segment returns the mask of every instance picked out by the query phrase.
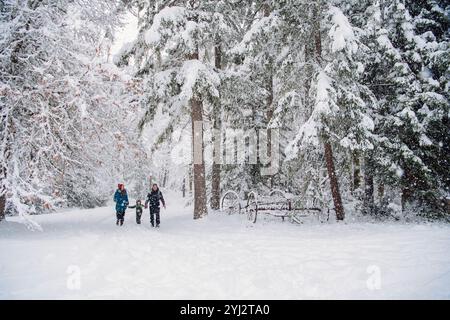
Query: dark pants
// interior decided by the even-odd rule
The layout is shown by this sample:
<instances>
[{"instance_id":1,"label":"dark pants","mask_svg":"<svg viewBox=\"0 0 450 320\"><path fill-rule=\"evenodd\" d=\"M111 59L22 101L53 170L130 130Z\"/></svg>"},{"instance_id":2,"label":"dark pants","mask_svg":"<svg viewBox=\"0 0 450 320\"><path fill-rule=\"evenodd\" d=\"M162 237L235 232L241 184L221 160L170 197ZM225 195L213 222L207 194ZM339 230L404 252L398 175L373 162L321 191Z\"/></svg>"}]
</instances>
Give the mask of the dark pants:
<instances>
[{"instance_id":1,"label":"dark pants","mask_svg":"<svg viewBox=\"0 0 450 320\"><path fill-rule=\"evenodd\" d=\"M123 224L124 220L124 218L125 212L123 211L117 211L116 214L117 218L117 222L120 222L120 224Z\"/></svg>"},{"instance_id":2,"label":"dark pants","mask_svg":"<svg viewBox=\"0 0 450 320\"><path fill-rule=\"evenodd\" d=\"M150 221L153 227L155 220L155 214L156 216L156 225L159 225L160 223L160 208L158 207L154 207L150 206Z\"/></svg>"},{"instance_id":3,"label":"dark pants","mask_svg":"<svg viewBox=\"0 0 450 320\"><path fill-rule=\"evenodd\" d=\"M136 222L137 224L141 224L141 220L142 212L136 212Z\"/></svg>"}]
</instances>

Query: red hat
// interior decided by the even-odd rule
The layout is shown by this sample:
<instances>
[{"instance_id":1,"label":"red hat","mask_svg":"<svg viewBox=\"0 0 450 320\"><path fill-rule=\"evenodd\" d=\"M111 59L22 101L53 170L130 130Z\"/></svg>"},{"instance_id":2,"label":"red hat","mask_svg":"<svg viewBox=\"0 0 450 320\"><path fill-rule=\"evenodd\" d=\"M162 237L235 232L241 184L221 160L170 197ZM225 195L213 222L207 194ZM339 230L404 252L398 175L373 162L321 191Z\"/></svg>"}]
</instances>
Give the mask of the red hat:
<instances>
[{"instance_id":1,"label":"red hat","mask_svg":"<svg viewBox=\"0 0 450 320\"><path fill-rule=\"evenodd\" d=\"M118 185L118 189L120 189L125 186L124 185L123 183L119 183Z\"/></svg>"}]
</instances>

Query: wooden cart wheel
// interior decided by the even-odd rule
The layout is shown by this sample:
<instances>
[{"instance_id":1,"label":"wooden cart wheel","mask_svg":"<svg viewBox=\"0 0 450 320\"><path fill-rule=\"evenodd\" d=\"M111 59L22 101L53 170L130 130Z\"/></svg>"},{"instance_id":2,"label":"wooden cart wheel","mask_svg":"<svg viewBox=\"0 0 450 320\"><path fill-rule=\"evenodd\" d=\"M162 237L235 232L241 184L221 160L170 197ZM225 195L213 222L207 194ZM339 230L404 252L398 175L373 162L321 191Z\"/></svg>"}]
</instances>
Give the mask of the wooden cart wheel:
<instances>
[{"instance_id":1,"label":"wooden cart wheel","mask_svg":"<svg viewBox=\"0 0 450 320\"><path fill-rule=\"evenodd\" d=\"M318 216L318 221L321 223L325 223L329 221L330 213L330 209L326 209L324 208L317 214Z\"/></svg>"},{"instance_id":2,"label":"wooden cart wheel","mask_svg":"<svg viewBox=\"0 0 450 320\"><path fill-rule=\"evenodd\" d=\"M249 221L256 222L256 208L248 208L247 213L247 218Z\"/></svg>"},{"instance_id":3,"label":"wooden cart wheel","mask_svg":"<svg viewBox=\"0 0 450 320\"><path fill-rule=\"evenodd\" d=\"M255 223L257 218L257 208L258 210L257 193L254 191L252 191L248 193L247 198L246 211L247 215L247 219L252 222Z\"/></svg>"},{"instance_id":4,"label":"wooden cart wheel","mask_svg":"<svg viewBox=\"0 0 450 320\"><path fill-rule=\"evenodd\" d=\"M256 192L254 191L252 191L248 193L247 198L247 206L248 208L250 204L254 202L255 203L257 203L257 199L258 197Z\"/></svg>"},{"instance_id":5,"label":"wooden cart wheel","mask_svg":"<svg viewBox=\"0 0 450 320\"><path fill-rule=\"evenodd\" d=\"M239 214L241 210L241 206L238 194L231 190L225 193L222 198L221 203L221 211L226 213L230 215L231 214L237 213Z\"/></svg>"},{"instance_id":6,"label":"wooden cart wheel","mask_svg":"<svg viewBox=\"0 0 450 320\"><path fill-rule=\"evenodd\" d=\"M276 190L272 190L269 194L270 197L280 198L281 199L285 199L287 198L284 192L283 191L279 189L274 189Z\"/></svg>"}]
</instances>

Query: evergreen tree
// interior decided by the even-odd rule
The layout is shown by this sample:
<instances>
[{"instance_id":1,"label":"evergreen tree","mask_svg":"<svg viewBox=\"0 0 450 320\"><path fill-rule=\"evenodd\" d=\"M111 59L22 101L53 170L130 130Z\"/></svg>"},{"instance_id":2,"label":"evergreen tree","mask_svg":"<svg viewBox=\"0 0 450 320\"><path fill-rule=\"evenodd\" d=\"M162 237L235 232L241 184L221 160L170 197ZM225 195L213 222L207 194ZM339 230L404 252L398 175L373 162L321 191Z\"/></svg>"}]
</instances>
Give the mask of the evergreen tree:
<instances>
[{"instance_id":1,"label":"evergreen tree","mask_svg":"<svg viewBox=\"0 0 450 320\"><path fill-rule=\"evenodd\" d=\"M367 9L368 14L366 42L371 50L367 65L365 81L370 87L379 102L379 108L374 111L377 119L375 130L379 138L376 145L376 151L370 157L368 171L375 172L380 185L386 184L401 192L403 210L407 204L415 203L432 212L440 211L439 207L442 200L448 192L448 176L439 169L448 162L448 154L444 142L448 134L448 78L441 63L448 63L448 37L440 32L441 28L431 23L426 30L427 20L423 18L430 12L424 6L408 4L412 11L418 14L417 18L412 17L408 8L401 1L392 1L381 5L376 2ZM433 10L442 13L444 10L434 3ZM437 39L431 30L436 30L441 39ZM372 185L368 190L374 190Z\"/></svg>"}]
</instances>

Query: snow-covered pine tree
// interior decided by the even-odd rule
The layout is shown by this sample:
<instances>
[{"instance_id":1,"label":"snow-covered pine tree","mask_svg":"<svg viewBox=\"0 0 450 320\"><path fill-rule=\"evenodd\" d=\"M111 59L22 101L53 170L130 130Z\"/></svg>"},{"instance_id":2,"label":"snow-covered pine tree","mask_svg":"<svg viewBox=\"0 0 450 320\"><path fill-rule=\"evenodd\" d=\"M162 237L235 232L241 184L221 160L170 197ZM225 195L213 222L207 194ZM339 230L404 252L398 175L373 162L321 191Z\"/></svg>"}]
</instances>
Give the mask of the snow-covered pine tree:
<instances>
[{"instance_id":1,"label":"snow-covered pine tree","mask_svg":"<svg viewBox=\"0 0 450 320\"><path fill-rule=\"evenodd\" d=\"M275 110L277 90L277 58L283 48L281 33L277 30L279 19L277 12L278 4L272 1L250 1L238 14L242 27L240 43L232 48L229 52L235 63L229 74L228 83L223 90L227 96L228 85L233 85L229 99L230 107L226 108L231 112L228 116L228 125L233 128L237 128L260 134L267 132L267 153L271 157L271 128L278 129L273 120ZM276 178L272 175L266 177L261 174L262 165L261 154L257 154L255 163L238 164L237 166L227 166L227 174L232 175L227 180L228 185L247 191L252 189L261 190L273 187ZM239 175L245 183L241 184L234 178Z\"/></svg>"},{"instance_id":2,"label":"snow-covered pine tree","mask_svg":"<svg viewBox=\"0 0 450 320\"><path fill-rule=\"evenodd\" d=\"M420 70L415 69L419 74L418 78L423 88L418 97L418 118L422 125L425 133L421 136L419 144L423 149L422 159L431 172L428 176L424 176L424 179L431 179L430 183L421 182L415 186L414 197L413 201L417 201L421 206L421 210L428 215L435 213L448 213L448 208L444 201L450 193L450 177L445 169L450 162L450 102L450 96L449 92L450 84L450 75L448 67L450 63L450 7L446 1L427 0L422 2L405 1L405 6L411 17L412 30L416 36L415 41L421 60ZM431 141L426 141L427 137Z\"/></svg>"},{"instance_id":3,"label":"snow-covered pine tree","mask_svg":"<svg viewBox=\"0 0 450 320\"><path fill-rule=\"evenodd\" d=\"M216 210L220 208L220 201L222 185L226 184L226 175L224 184L222 179L223 173L223 140L224 129L228 127L227 119L230 114L236 112L236 105L229 102L230 98L236 95L236 87L227 85L231 82L236 79L233 69L234 64L232 58L234 56L229 54L230 49L234 47L240 40L245 26L242 17L247 8L247 4L243 2L239 3L235 3L223 1L210 1L207 10L216 16L214 36L215 40L213 45L214 66L221 77L221 83L219 95L219 99L213 104L208 121L212 122L211 129L212 129L210 142L212 146L211 183L211 192L210 205L212 209Z\"/></svg>"},{"instance_id":4,"label":"snow-covered pine tree","mask_svg":"<svg viewBox=\"0 0 450 320\"><path fill-rule=\"evenodd\" d=\"M252 2L248 9L252 14L253 19L240 44L231 51L242 60L237 68L241 85L235 87L238 98L241 87L243 93L253 99L249 104L256 106L252 110L249 123L255 127L276 127L281 129L288 140L293 141L287 149L291 159L296 158L295 162L305 168L294 168L292 160L288 162L291 169L287 169L285 183L292 184L298 179L302 185L306 180L321 180L321 170L316 165L318 161L323 161L323 153L317 153L317 146L313 147L312 140L321 141L326 135L328 140L344 153L340 158L344 159L346 153L361 152L372 147L370 140L373 123L367 113L367 105L375 102L368 88L358 83L363 69L361 62L363 58L357 54L358 37L340 10L321 1L316 2L282 1ZM329 176L334 177L334 161L330 151L331 144L325 144L328 161ZM338 210L342 207L336 179L332 178L332 187ZM308 183L299 192L313 191L317 193L321 186L308 187ZM323 114L316 105L322 106L327 105L326 110L334 110L334 114ZM257 172L251 170L249 177L258 177ZM295 126L301 126L300 132L295 130ZM249 85L243 85L247 77ZM324 98L328 98L327 103L322 103ZM259 188L255 180L253 187ZM309 139L313 136L320 139Z\"/></svg>"},{"instance_id":5,"label":"snow-covered pine tree","mask_svg":"<svg viewBox=\"0 0 450 320\"><path fill-rule=\"evenodd\" d=\"M373 203L373 179L378 180L378 194L382 204L392 202L396 193L400 193L403 210L410 203L418 204L423 210L434 213L445 210L441 205L448 191L448 175L441 170L449 160L446 140L449 136L448 115L448 70L443 66L448 64L448 19L445 15L445 6L436 1L412 2L392 1L370 2L364 15L368 18L361 26L365 31L364 41L370 49L370 56L366 64L366 75L364 81L371 89L379 102L379 109L373 110L376 121L375 131L378 137L371 159L366 159L366 188L368 201ZM385 185L393 189L383 202ZM434 14L433 20L428 18Z\"/></svg>"},{"instance_id":6,"label":"snow-covered pine tree","mask_svg":"<svg viewBox=\"0 0 450 320\"><path fill-rule=\"evenodd\" d=\"M301 41L297 38L298 43L307 43L307 47L300 51L302 55L293 60L303 61L296 72L302 72L313 79L312 83L300 82L301 86L297 91L301 96L305 94L313 98L304 98L306 110L310 110L306 121L301 124L300 128L292 142L287 149L290 159L296 158L303 152L310 154L316 152L321 143L324 147L324 155L337 219L344 219L344 212L337 177L335 162L336 151L344 154L356 151L362 152L372 148L372 138L373 122L367 111L368 105L375 102L366 86L360 84L359 80L364 70L358 54L358 49L360 45L358 36L346 17L340 9L322 1L295 6L305 17L302 32L297 32L291 37L302 36ZM308 144L316 147L308 149Z\"/></svg>"},{"instance_id":7,"label":"snow-covered pine tree","mask_svg":"<svg viewBox=\"0 0 450 320\"><path fill-rule=\"evenodd\" d=\"M226 99L227 95L224 89L227 87L223 85L227 78L227 73L230 63L227 53L228 49L236 43L236 38L241 28L239 17L239 13L243 4L234 4L228 1L205 1L203 5L203 10L211 15L214 20L211 25L212 30L211 41L205 48L205 52L210 52L205 55L206 60L214 66L215 70L220 76L220 81L219 96L217 97L206 115L206 121L210 123L210 129L205 138L205 143L212 146L210 154L212 159L207 159L207 162L211 163L210 173L206 177L211 181L210 194L210 207L215 210L220 209L220 202L222 182L222 170L223 166L222 162L223 144L224 112L226 108Z\"/></svg>"},{"instance_id":8,"label":"snow-covered pine tree","mask_svg":"<svg viewBox=\"0 0 450 320\"><path fill-rule=\"evenodd\" d=\"M194 191L194 219L200 218L207 213L206 182L206 175L204 159L204 154L203 128L196 125L203 124L204 120L205 106L210 110L219 100L219 87L221 82L218 70L214 68L214 63L211 58L211 49L217 44L217 36L222 31L224 18L215 8L216 1L173 1L169 4L163 1L159 3L146 4L142 3L137 4L141 14L141 29L137 41L120 56L119 63L123 63L129 57L134 57L138 68L137 73L143 76L146 95L143 101L145 105L146 113L141 123L142 127L151 122L159 125L150 127L151 145L159 145L168 139L175 128L184 127L188 120L191 124L192 152Z\"/></svg>"}]
</instances>

